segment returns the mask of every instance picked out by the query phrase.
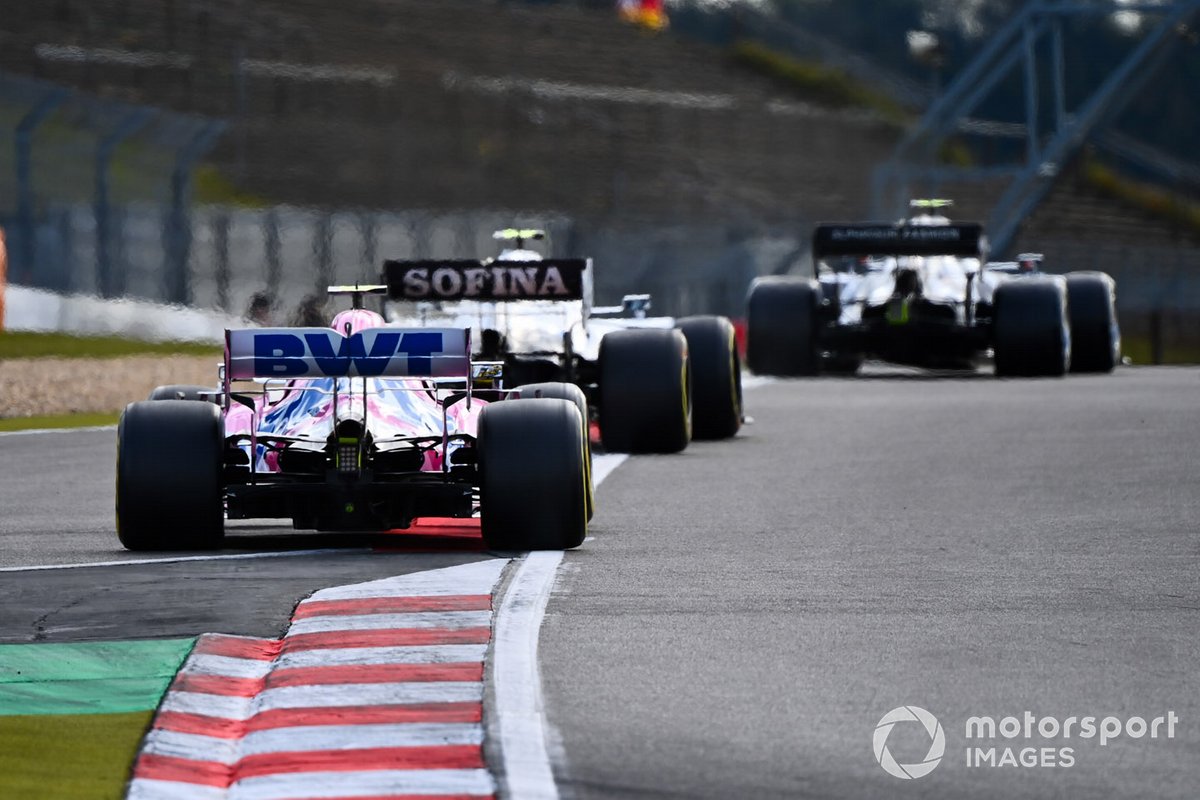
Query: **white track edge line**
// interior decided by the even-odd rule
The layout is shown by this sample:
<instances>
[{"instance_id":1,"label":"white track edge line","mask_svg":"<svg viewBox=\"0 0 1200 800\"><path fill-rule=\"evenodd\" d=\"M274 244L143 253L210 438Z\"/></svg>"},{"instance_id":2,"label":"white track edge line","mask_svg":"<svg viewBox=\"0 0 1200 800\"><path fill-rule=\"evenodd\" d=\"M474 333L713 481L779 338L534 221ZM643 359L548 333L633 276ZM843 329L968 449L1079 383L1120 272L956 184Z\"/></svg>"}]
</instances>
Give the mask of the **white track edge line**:
<instances>
[{"instance_id":1,"label":"white track edge line","mask_svg":"<svg viewBox=\"0 0 1200 800\"><path fill-rule=\"evenodd\" d=\"M776 378L769 376L761 376L745 373L742 379L742 385L743 391L749 391L771 385L779 382Z\"/></svg>"},{"instance_id":2,"label":"white track edge line","mask_svg":"<svg viewBox=\"0 0 1200 800\"><path fill-rule=\"evenodd\" d=\"M593 457L592 469L593 487L598 486L616 469L629 458L627 454L605 454Z\"/></svg>"},{"instance_id":3,"label":"white track edge line","mask_svg":"<svg viewBox=\"0 0 1200 800\"><path fill-rule=\"evenodd\" d=\"M493 673L498 733L503 768L500 777L506 797L524 800L555 800L559 797L547 749L546 721L537 654L540 629L557 570L563 559L562 551L545 551L526 554L497 612Z\"/></svg>"},{"instance_id":4,"label":"white track edge line","mask_svg":"<svg viewBox=\"0 0 1200 800\"><path fill-rule=\"evenodd\" d=\"M489 677L494 688L498 734L502 766L498 777L504 790L502 796L524 800L555 800L559 797L547 747L547 722L538 662L538 642L545 611L564 553L560 551L532 552L523 557L517 573L504 595L495 617L493 665ZM598 485L628 458L625 454L596 456L593 463L593 484Z\"/></svg>"},{"instance_id":5,"label":"white track edge line","mask_svg":"<svg viewBox=\"0 0 1200 800\"><path fill-rule=\"evenodd\" d=\"M118 427L115 425L50 428L28 429L0 432L0 437L11 436L34 435L110 431L115 431Z\"/></svg>"},{"instance_id":6,"label":"white track edge line","mask_svg":"<svg viewBox=\"0 0 1200 800\"><path fill-rule=\"evenodd\" d=\"M206 561L237 560L290 557L329 554L361 554L374 552L371 548L324 548L316 549L274 552L171 557L159 559L137 559L66 564L0 567L0 573L103 567L178 563Z\"/></svg>"}]
</instances>

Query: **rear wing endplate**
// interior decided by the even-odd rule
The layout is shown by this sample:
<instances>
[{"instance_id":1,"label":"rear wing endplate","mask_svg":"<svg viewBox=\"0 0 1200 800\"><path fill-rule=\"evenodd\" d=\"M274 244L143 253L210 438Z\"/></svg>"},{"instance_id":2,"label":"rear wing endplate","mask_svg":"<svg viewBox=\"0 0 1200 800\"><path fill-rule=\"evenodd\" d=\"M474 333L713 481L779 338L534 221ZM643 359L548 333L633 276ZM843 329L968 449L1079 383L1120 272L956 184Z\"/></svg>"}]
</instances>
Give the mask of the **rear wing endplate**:
<instances>
[{"instance_id":1,"label":"rear wing endplate","mask_svg":"<svg viewBox=\"0 0 1200 800\"><path fill-rule=\"evenodd\" d=\"M226 330L226 374L228 380L246 380L257 378L384 377L442 378L471 376L470 330L457 328L370 328L346 337L331 328L279 328Z\"/></svg>"}]
</instances>

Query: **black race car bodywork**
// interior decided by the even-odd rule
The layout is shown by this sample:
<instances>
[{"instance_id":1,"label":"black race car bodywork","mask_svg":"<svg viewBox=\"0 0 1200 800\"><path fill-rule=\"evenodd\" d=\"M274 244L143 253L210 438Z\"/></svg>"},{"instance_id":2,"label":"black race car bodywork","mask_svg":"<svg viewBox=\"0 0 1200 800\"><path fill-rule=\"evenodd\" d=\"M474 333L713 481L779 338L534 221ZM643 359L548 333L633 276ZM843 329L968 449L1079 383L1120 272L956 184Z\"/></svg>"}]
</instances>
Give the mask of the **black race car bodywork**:
<instances>
[{"instance_id":1,"label":"black race car bodywork","mask_svg":"<svg viewBox=\"0 0 1200 800\"><path fill-rule=\"evenodd\" d=\"M1115 284L1108 275L1093 272L1052 275L1039 271L1040 257L1029 256L1011 264L986 262L986 238L979 224L953 224L941 215L923 215L898 224L828 224L817 226L812 240L816 279L786 276L758 279L748 295L748 362L758 374L793 375L855 371L865 358L927 368L971 368L991 355L998 375L1061 375L1068 371L1109 371L1119 360L1119 339L1115 311Z\"/></svg>"}]
</instances>

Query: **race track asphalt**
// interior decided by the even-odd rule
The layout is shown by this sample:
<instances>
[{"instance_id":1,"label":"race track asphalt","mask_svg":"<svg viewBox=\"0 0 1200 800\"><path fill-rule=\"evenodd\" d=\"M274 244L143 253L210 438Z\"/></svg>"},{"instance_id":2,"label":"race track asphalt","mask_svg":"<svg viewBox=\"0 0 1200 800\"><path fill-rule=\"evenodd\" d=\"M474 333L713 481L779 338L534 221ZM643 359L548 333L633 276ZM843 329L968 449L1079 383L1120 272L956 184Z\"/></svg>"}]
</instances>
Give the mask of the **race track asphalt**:
<instances>
[{"instance_id":1,"label":"race track asphalt","mask_svg":"<svg viewBox=\"0 0 1200 800\"><path fill-rule=\"evenodd\" d=\"M752 390L747 401L755 422L732 442L696 443L680 456L632 458L601 486L592 540L567 556L542 629L541 670L560 789L565 797L1196 797L1200 764L1200 370L1138 368L1104 376L1035 381L929 378L896 372L868 378L778 382ZM352 549L283 557L0 573L0 642L183 636L208 631L277 636L297 600L318 588L470 561L476 552L366 552L379 538L339 539L269 527L237 526L227 553L278 553L348 544ZM143 558L121 550L112 531L113 431L0 438L0 567ZM1075 747L1073 768L966 768L963 722L970 715L1022 714L1179 716L1175 739L1056 742ZM872 732L885 711L908 704L926 707L944 724L946 747L943 763L927 777L903 782L884 773L872 754ZM897 726L886 743L901 764L922 760L930 739L912 724Z\"/></svg>"},{"instance_id":2,"label":"race track asphalt","mask_svg":"<svg viewBox=\"0 0 1200 800\"><path fill-rule=\"evenodd\" d=\"M560 741L558 776L564 796L577 798L946 797L1196 797L1200 779L1200 370L1124 368L1113 375L1049 380L942 379L910 376L780 382L750 392L748 406L756 421L734 442L694 444L683 456L632 459L601 490L596 540L568 557L543 627L541 659L549 717ZM965 719L973 715L1021 715L1026 709L1039 716L1179 714L1174 740L1032 740L1032 745L1074 746L1074 767L966 767ZM883 714L900 705L920 705L942 720L946 737L945 760L927 777L903 782L884 773L873 756L872 733ZM917 724L898 725L887 745L901 764L923 760L931 740ZM1024 748L1020 739L985 744Z\"/></svg>"},{"instance_id":3,"label":"race track asphalt","mask_svg":"<svg viewBox=\"0 0 1200 800\"><path fill-rule=\"evenodd\" d=\"M115 535L113 503L116 432L100 430L0 436L0 570L0 643L44 642L171 637L217 632L256 636L278 636L285 630L295 603L318 589L459 564L485 557L472 542L460 540L404 541L388 536L298 533L271 521L229 523L223 556L252 556L248 558L95 566L81 565L212 556L198 553L131 553L122 548ZM19 568L74 564L76 568L24 571Z\"/></svg>"}]
</instances>

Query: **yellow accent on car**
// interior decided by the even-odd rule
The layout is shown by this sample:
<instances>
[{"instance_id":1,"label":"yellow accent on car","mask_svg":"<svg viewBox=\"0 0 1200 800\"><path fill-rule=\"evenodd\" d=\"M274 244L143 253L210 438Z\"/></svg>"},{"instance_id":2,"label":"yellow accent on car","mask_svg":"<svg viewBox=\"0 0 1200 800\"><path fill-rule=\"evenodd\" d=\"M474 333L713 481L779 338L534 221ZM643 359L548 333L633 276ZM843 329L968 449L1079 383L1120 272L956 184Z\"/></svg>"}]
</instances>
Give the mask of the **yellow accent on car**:
<instances>
[{"instance_id":1,"label":"yellow accent on car","mask_svg":"<svg viewBox=\"0 0 1200 800\"><path fill-rule=\"evenodd\" d=\"M681 369L681 378L685 434L687 441L690 442L692 438L692 422L690 400L688 389L688 355L685 349L685 355Z\"/></svg>"},{"instance_id":2,"label":"yellow accent on car","mask_svg":"<svg viewBox=\"0 0 1200 800\"><path fill-rule=\"evenodd\" d=\"M501 240L532 239L537 240L545 237L545 231L538 229L519 229L512 228L496 231L493 235L494 239Z\"/></svg>"},{"instance_id":3,"label":"yellow accent on car","mask_svg":"<svg viewBox=\"0 0 1200 800\"><path fill-rule=\"evenodd\" d=\"M910 301L906 298L889 301L885 314L885 318L890 325L903 325L908 323L910 319L909 310Z\"/></svg>"},{"instance_id":4,"label":"yellow accent on car","mask_svg":"<svg viewBox=\"0 0 1200 800\"><path fill-rule=\"evenodd\" d=\"M914 199L910 200L910 207L922 209L937 209L953 207L953 200L941 198L933 198L931 199Z\"/></svg>"}]
</instances>

